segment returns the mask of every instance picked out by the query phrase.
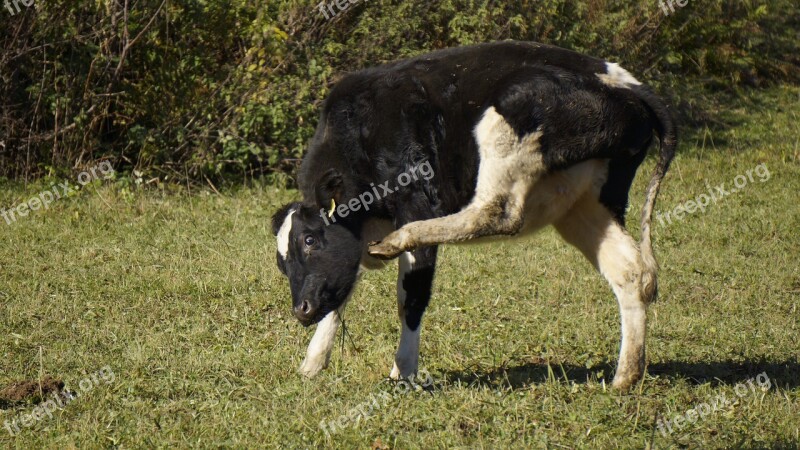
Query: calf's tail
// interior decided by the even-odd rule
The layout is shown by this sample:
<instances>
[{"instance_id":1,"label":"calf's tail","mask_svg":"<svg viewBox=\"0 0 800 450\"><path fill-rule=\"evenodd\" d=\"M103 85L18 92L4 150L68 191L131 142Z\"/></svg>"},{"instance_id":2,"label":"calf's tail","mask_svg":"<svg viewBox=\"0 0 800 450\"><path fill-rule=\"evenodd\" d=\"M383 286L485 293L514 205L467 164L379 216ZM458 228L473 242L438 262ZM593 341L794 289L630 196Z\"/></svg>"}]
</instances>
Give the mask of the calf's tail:
<instances>
[{"instance_id":1,"label":"calf's tail","mask_svg":"<svg viewBox=\"0 0 800 450\"><path fill-rule=\"evenodd\" d=\"M646 191L646 197L641 216L641 229L642 239L640 244L641 254L645 267L642 283L644 300L648 303L654 301L657 295L657 280L656 276L658 265L655 259L651 237L651 222L657 196L663 179L675 154L678 138L676 122L670 108L656 95L649 88L642 86L635 86L634 90L653 115L655 119L654 127L659 136L660 142L660 150L655 168Z\"/></svg>"}]
</instances>

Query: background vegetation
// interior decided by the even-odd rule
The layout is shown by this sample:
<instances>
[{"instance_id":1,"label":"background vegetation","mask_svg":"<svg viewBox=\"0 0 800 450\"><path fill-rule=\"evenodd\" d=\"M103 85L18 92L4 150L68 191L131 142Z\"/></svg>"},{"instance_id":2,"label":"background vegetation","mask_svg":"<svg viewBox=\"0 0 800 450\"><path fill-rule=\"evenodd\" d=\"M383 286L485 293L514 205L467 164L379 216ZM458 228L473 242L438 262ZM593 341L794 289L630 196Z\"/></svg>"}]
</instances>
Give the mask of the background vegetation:
<instances>
[{"instance_id":1,"label":"background vegetation","mask_svg":"<svg viewBox=\"0 0 800 450\"><path fill-rule=\"evenodd\" d=\"M99 158L111 158L117 170L144 181L245 179L266 176L268 181L283 181L295 168L316 123L319 105L337 78L345 72L442 47L512 38L550 43L619 61L681 105L688 123L718 121L704 106L720 91L731 92L777 81L800 81L800 58L797 45L800 16L795 0L690 0L689 5L666 17L656 1L618 0L482 0L373 0L361 2L327 22L313 1L181 0L36 0L35 5L14 15L0 8L0 175L16 181L76 170Z\"/></svg>"}]
</instances>

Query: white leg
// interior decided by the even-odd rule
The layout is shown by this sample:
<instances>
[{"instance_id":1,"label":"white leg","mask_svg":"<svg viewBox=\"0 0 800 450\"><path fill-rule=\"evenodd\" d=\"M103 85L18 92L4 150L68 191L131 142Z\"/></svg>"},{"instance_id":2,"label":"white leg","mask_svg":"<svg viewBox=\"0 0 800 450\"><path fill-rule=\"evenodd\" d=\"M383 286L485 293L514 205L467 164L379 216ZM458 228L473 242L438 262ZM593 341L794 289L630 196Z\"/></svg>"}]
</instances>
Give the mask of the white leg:
<instances>
[{"instance_id":1,"label":"white leg","mask_svg":"<svg viewBox=\"0 0 800 450\"><path fill-rule=\"evenodd\" d=\"M330 312L320 321L308 347L306 356L298 371L303 375L310 378L315 376L325 368L327 367L334 346L336 334L341 323L341 315L344 311L345 305L342 305L338 310Z\"/></svg>"},{"instance_id":2,"label":"white leg","mask_svg":"<svg viewBox=\"0 0 800 450\"><path fill-rule=\"evenodd\" d=\"M645 364L646 311L644 278L655 280L655 270L645 267L638 245L625 229L614 220L608 210L595 199L587 196L576 204L574 208L555 225L563 238L582 251L608 281L617 298L620 310L622 335L619 360L613 386L620 389L627 389L642 377Z\"/></svg>"},{"instance_id":3,"label":"white leg","mask_svg":"<svg viewBox=\"0 0 800 450\"><path fill-rule=\"evenodd\" d=\"M410 330L403 319L402 329L399 346L395 357L395 361L390 376L393 379L400 379L409 377L416 374L418 370L420 331L419 327L416 331Z\"/></svg>"},{"instance_id":4,"label":"white leg","mask_svg":"<svg viewBox=\"0 0 800 450\"><path fill-rule=\"evenodd\" d=\"M389 377L396 379L401 379L416 374L418 367L420 335L421 323L416 330L411 330L406 322L406 317L405 304L407 293L403 287L403 283L406 275L413 270L415 262L412 254L408 252L404 252L399 259L399 270L397 284L397 299L398 313L402 326L400 340L393 367Z\"/></svg>"}]
</instances>

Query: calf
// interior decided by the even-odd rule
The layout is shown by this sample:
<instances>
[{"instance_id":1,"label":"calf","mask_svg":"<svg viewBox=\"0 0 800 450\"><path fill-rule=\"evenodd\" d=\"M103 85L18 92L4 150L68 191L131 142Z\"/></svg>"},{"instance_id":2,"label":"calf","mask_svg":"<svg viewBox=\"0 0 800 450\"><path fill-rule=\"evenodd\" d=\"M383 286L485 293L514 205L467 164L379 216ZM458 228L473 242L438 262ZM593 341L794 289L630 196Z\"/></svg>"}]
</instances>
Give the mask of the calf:
<instances>
[{"instance_id":1,"label":"calf","mask_svg":"<svg viewBox=\"0 0 800 450\"><path fill-rule=\"evenodd\" d=\"M301 166L298 181L304 200L283 206L271 222L277 239L277 265L289 280L295 316L306 326L319 322L300 372L313 377L327 365L343 311L362 269L381 267L385 260L400 256L397 289L401 336L390 377L407 377L417 372L421 319L430 299L438 245L501 235L519 236L552 224L566 241L578 248L610 283L621 309L622 343L613 386L625 390L642 377L645 364L646 305L656 298L656 267L650 235L651 217L659 187L674 154L677 141L676 128L667 105L619 65L547 45L524 42L500 42L439 51L350 74L336 84L325 103L316 132ZM640 246L624 228L630 185L656 133L660 140L660 154L646 194L641 221L642 240Z\"/></svg>"}]
</instances>

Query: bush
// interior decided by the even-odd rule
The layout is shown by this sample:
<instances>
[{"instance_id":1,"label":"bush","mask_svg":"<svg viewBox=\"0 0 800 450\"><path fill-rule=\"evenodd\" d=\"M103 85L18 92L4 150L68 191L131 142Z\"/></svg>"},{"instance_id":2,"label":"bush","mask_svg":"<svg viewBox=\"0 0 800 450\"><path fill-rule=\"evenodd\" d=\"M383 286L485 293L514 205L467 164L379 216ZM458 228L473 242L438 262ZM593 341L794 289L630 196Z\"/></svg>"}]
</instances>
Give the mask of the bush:
<instances>
[{"instance_id":1,"label":"bush","mask_svg":"<svg viewBox=\"0 0 800 450\"><path fill-rule=\"evenodd\" d=\"M680 95L687 80L717 89L800 79L796 37L800 16L792 0L754 1L693 1L666 17L656 1L608 0L522 0L515 2L460 0L433 2L418 0L365 0L327 20L312 1L249 2L244 0L142 0L128 11L121 0L38 0L34 6L11 15L4 8L0 17L0 99L0 175L20 179L80 168L98 158L111 158L117 168L169 179L220 180L264 175L274 182L293 172L316 123L319 106L338 76L348 71L439 48L509 38L546 42L617 61L664 90Z\"/></svg>"}]
</instances>

